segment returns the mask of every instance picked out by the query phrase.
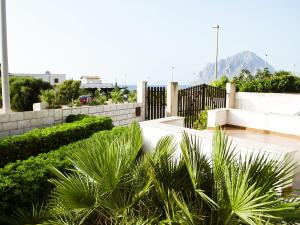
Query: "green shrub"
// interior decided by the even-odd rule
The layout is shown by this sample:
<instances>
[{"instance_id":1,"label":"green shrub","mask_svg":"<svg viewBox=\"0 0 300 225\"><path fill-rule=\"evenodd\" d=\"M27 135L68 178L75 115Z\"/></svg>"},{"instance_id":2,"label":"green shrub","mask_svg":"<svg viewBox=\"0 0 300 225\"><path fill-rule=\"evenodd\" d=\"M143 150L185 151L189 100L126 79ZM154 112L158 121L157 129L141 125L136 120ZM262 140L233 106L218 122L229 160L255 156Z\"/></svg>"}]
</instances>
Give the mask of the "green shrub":
<instances>
[{"instance_id":1,"label":"green shrub","mask_svg":"<svg viewBox=\"0 0 300 225\"><path fill-rule=\"evenodd\" d=\"M59 148L59 149L46 153L39 154L38 156L32 157L22 161L19 160L13 163L8 164L4 168L0 168L0 212L4 212L11 213L13 209L24 207L31 207L31 203L40 203L46 201L53 186L47 181L54 176L50 168L54 167L61 171L66 171L71 168L71 162L67 159L66 155L72 155L75 146L89 140L105 139L112 140L128 130L128 127L117 127L110 130L106 130L95 133L87 139L81 140Z\"/></svg>"},{"instance_id":2,"label":"green shrub","mask_svg":"<svg viewBox=\"0 0 300 225\"><path fill-rule=\"evenodd\" d=\"M123 102L123 98L122 91L120 89L116 88L112 90L110 94L111 96L112 102L115 103L121 103Z\"/></svg>"},{"instance_id":3,"label":"green shrub","mask_svg":"<svg viewBox=\"0 0 300 225\"><path fill-rule=\"evenodd\" d=\"M201 111L202 112L198 115L198 119L194 122L194 124L193 128L195 129L202 130L207 128L208 111L207 107L205 110Z\"/></svg>"},{"instance_id":4,"label":"green shrub","mask_svg":"<svg viewBox=\"0 0 300 225\"><path fill-rule=\"evenodd\" d=\"M268 68L263 70L258 70L255 76L251 75L250 71L242 70L240 74L233 78L231 82L235 83L237 87L237 91L246 92L254 92L277 93L300 93L300 78L292 75L290 72L284 71L278 71L273 74L268 71Z\"/></svg>"},{"instance_id":5,"label":"green shrub","mask_svg":"<svg viewBox=\"0 0 300 225\"><path fill-rule=\"evenodd\" d=\"M67 116L65 120L66 123L69 123L82 120L85 118L91 117L89 115L85 114L80 114L76 115L72 114L68 116Z\"/></svg>"},{"instance_id":6,"label":"green shrub","mask_svg":"<svg viewBox=\"0 0 300 225\"><path fill-rule=\"evenodd\" d=\"M56 104L57 106L57 96L55 90L51 89L46 89L48 90L42 90L41 93L40 98L42 103L43 102L48 103L49 107L49 108L53 108Z\"/></svg>"},{"instance_id":7,"label":"green shrub","mask_svg":"<svg viewBox=\"0 0 300 225\"><path fill-rule=\"evenodd\" d=\"M135 91L131 91L130 93L129 91L128 98L128 102L133 103L137 101L137 92Z\"/></svg>"},{"instance_id":8,"label":"green shrub","mask_svg":"<svg viewBox=\"0 0 300 225\"><path fill-rule=\"evenodd\" d=\"M216 80L211 83L211 86L217 87L225 89L226 87L226 83L230 82L228 81L230 80L226 77L228 76L223 75L219 80Z\"/></svg>"},{"instance_id":9,"label":"green shrub","mask_svg":"<svg viewBox=\"0 0 300 225\"><path fill-rule=\"evenodd\" d=\"M78 98L80 94L80 81L68 80L67 80L55 87L56 91L58 95L58 102L61 104L68 104L72 102L74 100L78 99Z\"/></svg>"},{"instance_id":10,"label":"green shrub","mask_svg":"<svg viewBox=\"0 0 300 225\"><path fill-rule=\"evenodd\" d=\"M113 127L111 118L105 117L97 117L93 116L71 123L67 123L54 126L46 128L39 129L35 129L24 134L5 138L0 141L0 166L3 166L8 163L13 161L25 159L31 156L50 151L58 148L63 145L79 140L86 138L98 131L103 130L111 129Z\"/></svg>"},{"instance_id":11,"label":"green shrub","mask_svg":"<svg viewBox=\"0 0 300 225\"><path fill-rule=\"evenodd\" d=\"M33 103L35 103L39 102L39 97L41 90L51 89L51 84L40 79L36 79L29 77L11 77L9 82L10 84L10 92L11 106L12 110L17 111L31 111L33 106ZM1 92L1 84L0 86L0 94Z\"/></svg>"}]
</instances>

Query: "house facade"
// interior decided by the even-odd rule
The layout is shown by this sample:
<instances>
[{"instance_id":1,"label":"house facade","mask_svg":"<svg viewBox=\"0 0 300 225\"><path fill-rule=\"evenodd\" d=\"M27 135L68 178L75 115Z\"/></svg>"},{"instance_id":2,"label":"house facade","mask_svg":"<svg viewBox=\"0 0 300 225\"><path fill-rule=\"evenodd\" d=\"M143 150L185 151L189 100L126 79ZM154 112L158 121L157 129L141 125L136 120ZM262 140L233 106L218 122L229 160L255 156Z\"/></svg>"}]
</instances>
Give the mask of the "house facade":
<instances>
[{"instance_id":1,"label":"house facade","mask_svg":"<svg viewBox=\"0 0 300 225\"><path fill-rule=\"evenodd\" d=\"M66 74L53 74L49 71L46 71L45 74L41 74L23 73L11 73L10 76L25 77L32 77L37 79L41 79L46 82L48 82L52 85L55 85L60 84L66 80Z\"/></svg>"}]
</instances>

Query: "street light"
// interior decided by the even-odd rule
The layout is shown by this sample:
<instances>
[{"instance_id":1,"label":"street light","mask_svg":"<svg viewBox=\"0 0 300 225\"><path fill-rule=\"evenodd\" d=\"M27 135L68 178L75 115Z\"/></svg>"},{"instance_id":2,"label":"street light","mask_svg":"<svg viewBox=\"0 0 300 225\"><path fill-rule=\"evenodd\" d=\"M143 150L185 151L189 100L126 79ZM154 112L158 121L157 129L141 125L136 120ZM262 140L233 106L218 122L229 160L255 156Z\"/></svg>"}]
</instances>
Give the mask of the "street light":
<instances>
[{"instance_id":1,"label":"street light","mask_svg":"<svg viewBox=\"0 0 300 225\"><path fill-rule=\"evenodd\" d=\"M293 66L294 76L296 76L296 65L294 63Z\"/></svg>"},{"instance_id":2,"label":"street light","mask_svg":"<svg viewBox=\"0 0 300 225\"><path fill-rule=\"evenodd\" d=\"M125 74L124 77L124 86L126 89L126 84L127 74Z\"/></svg>"},{"instance_id":3,"label":"street light","mask_svg":"<svg viewBox=\"0 0 300 225\"><path fill-rule=\"evenodd\" d=\"M268 55L266 53L265 56L265 68L269 68L267 66L267 59Z\"/></svg>"},{"instance_id":4,"label":"street light","mask_svg":"<svg viewBox=\"0 0 300 225\"><path fill-rule=\"evenodd\" d=\"M1 51L0 55L1 65L1 71L2 89L3 113L8 113L11 111L10 106L10 91L9 84L8 63L7 42L7 35L6 14L6 0L0 0L0 14L1 12L0 19L1 32L0 39L0 45Z\"/></svg>"},{"instance_id":5,"label":"street light","mask_svg":"<svg viewBox=\"0 0 300 225\"><path fill-rule=\"evenodd\" d=\"M216 26L212 27L212 28L216 30L216 54L215 65L215 69L214 80L217 80L218 68L218 42L219 30L220 26L217 24Z\"/></svg>"},{"instance_id":6,"label":"street light","mask_svg":"<svg viewBox=\"0 0 300 225\"><path fill-rule=\"evenodd\" d=\"M171 67L172 71L172 80L171 80L173 83L174 71L175 67L173 66Z\"/></svg>"}]
</instances>

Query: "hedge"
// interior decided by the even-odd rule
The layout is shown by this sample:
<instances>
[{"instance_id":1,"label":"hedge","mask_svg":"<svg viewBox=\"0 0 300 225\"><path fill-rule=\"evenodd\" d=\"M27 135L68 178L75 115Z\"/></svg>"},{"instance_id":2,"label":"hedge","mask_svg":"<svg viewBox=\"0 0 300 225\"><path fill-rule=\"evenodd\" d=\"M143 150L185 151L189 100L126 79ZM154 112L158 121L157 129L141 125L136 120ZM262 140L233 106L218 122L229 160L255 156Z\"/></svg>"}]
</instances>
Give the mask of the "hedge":
<instances>
[{"instance_id":1,"label":"hedge","mask_svg":"<svg viewBox=\"0 0 300 225\"><path fill-rule=\"evenodd\" d=\"M91 116L84 114L80 114L76 115L70 114L72 115L67 116L65 122L68 123L69 123L82 120L85 118L89 117Z\"/></svg>"},{"instance_id":2,"label":"hedge","mask_svg":"<svg viewBox=\"0 0 300 225\"><path fill-rule=\"evenodd\" d=\"M47 181L51 178L55 177L50 168L54 167L62 171L64 171L71 168L71 162L67 159L67 155L74 153L75 146L86 141L93 141L93 139L105 138L114 139L128 130L128 127L116 127L111 130L107 130L96 133L87 139L82 140L63 146L56 150L46 153L39 154L38 156L32 157L22 161L19 160L13 163L8 164L4 168L0 168L0 212L12 213L12 211L22 207L31 208L33 203L43 203L47 202L48 196L53 186Z\"/></svg>"},{"instance_id":3,"label":"hedge","mask_svg":"<svg viewBox=\"0 0 300 225\"><path fill-rule=\"evenodd\" d=\"M97 131L113 129L111 128L113 127L111 118L107 117L102 117L90 116L81 120L70 123L66 123L46 128L36 129L30 131L21 135L14 136L5 138L0 141L0 167L2 167L9 162L13 162L17 160L22 160L38 154L48 152L52 150L56 149L63 145L64 145L83 139L87 138Z\"/></svg>"}]
</instances>

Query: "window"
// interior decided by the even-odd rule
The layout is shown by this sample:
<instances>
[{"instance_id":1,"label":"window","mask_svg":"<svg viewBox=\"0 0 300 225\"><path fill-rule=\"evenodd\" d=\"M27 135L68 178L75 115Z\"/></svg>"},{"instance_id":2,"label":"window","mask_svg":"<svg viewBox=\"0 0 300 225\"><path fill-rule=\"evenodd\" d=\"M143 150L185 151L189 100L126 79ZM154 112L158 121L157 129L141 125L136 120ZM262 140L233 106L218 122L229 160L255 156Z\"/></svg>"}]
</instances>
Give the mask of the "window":
<instances>
[{"instance_id":1,"label":"window","mask_svg":"<svg viewBox=\"0 0 300 225\"><path fill-rule=\"evenodd\" d=\"M59 79L57 78L55 78L54 81L54 83L59 83Z\"/></svg>"}]
</instances>

